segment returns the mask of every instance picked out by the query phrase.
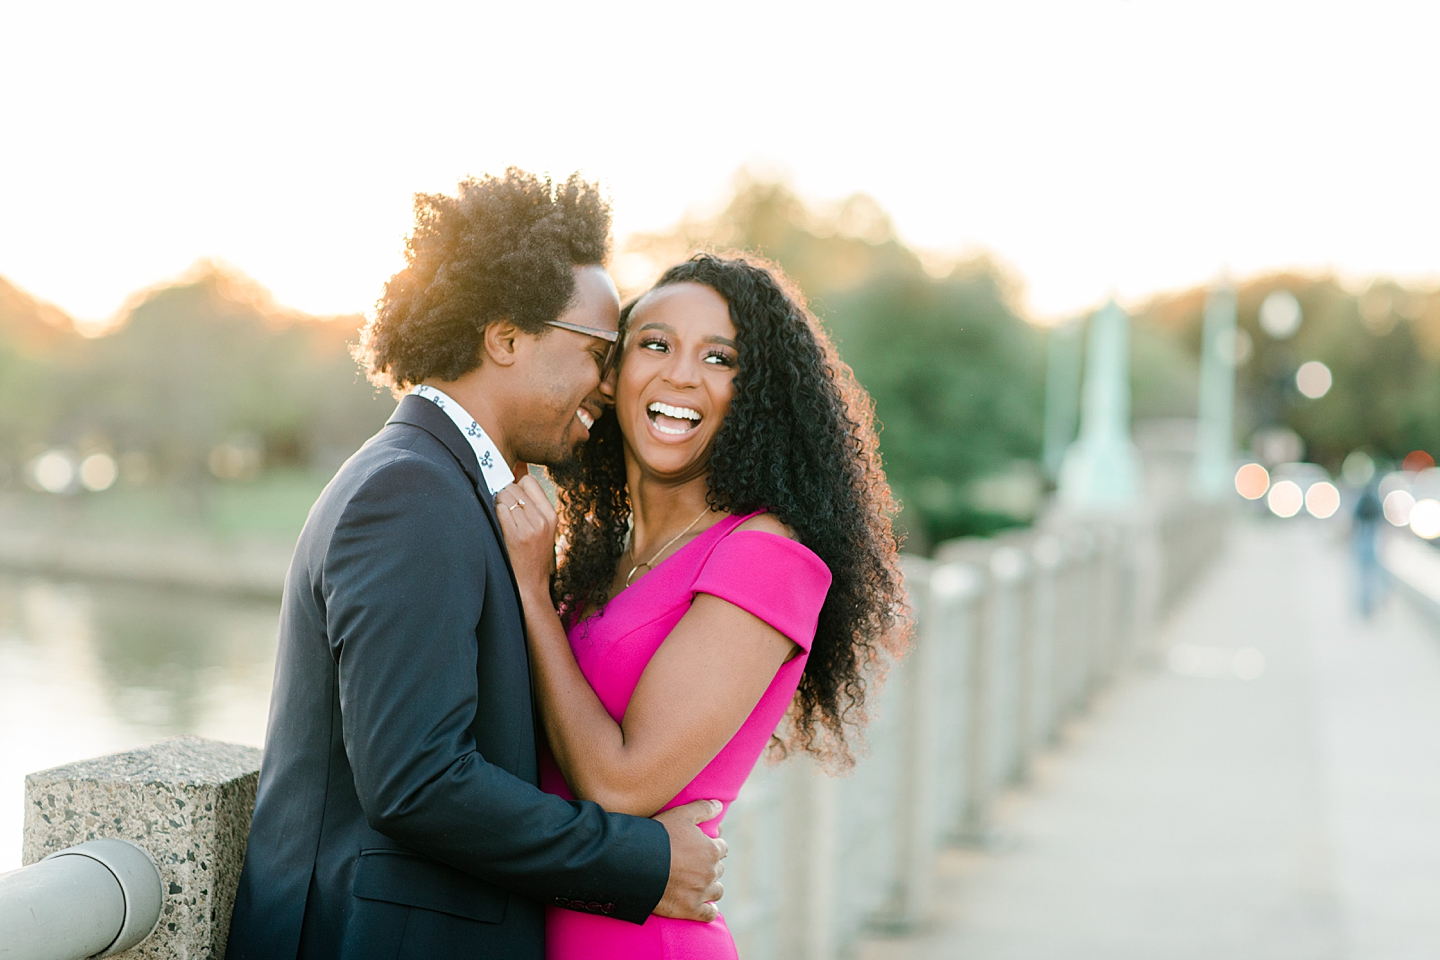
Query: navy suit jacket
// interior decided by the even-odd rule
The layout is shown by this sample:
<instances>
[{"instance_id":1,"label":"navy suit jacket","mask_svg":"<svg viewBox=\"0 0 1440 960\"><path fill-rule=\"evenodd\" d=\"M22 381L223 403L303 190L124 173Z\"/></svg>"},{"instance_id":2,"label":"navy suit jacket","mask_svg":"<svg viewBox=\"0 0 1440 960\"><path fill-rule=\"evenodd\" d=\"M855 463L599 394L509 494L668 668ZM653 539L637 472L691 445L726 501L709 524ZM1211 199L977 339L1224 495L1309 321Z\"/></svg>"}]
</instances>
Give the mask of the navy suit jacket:
<instances>
[{"instance_id":1,"label":"navy suit jacket","mask_svg":"<svg viewBox=\"0 0 1440 960\"><path fill-rule=\"evenodd\" d=\"M669 871L668 834L653 820L607 813L593 803L566 801L538 790L536 724L521 606L489 492L472 449L453 422L429 400L408 395L382 430L342 467L314 505L296 547L284 590L275 680L255 811L229 936L228 960L392 960L396 958L543 958L543 903L554 903L642 923L664 893Z\"/></svg>"}]
</instances>

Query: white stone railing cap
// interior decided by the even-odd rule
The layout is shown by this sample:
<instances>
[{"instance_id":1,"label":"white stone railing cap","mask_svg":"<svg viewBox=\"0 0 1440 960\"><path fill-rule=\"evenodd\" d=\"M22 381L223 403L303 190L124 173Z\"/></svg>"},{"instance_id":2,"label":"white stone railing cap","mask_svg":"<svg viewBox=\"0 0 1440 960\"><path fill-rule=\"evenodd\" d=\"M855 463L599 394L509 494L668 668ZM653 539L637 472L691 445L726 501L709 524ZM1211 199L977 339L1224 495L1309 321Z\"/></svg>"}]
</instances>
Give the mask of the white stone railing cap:
<instances>
[{"instance_id":1,"label":"white stone railing cap","mask_svg":"<svg viewBox=\"0 0 1440 960\"><path fill-rule=\"evenodd\" d=\"M82 780L86 781L210 785L224 784L257 771L260 765L261 749L186 735L169 738L138 749L76 762L29 774L26 779L38 783Z\"/></svg>"}]
</instances>

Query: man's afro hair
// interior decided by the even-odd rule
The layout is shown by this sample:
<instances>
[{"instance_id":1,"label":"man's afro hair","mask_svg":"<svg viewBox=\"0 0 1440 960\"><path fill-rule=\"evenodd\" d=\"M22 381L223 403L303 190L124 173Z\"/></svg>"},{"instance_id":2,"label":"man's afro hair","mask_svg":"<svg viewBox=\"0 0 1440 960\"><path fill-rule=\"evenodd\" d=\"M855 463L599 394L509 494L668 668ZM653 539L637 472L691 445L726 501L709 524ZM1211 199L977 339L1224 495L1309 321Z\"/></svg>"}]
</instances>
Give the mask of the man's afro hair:
<instances>
[{"instance_id":1,"label":"man's afro hair","mask_svg":"<svg viewBox=\"0 0 1440 960\"><path fill-rule=\"evenodd\" d=\"M605 263L609 254L610 210L598 187L573 174L558 186L550 179L512 167L502 176L469 177L458 185L457 195L417 194L415 200L416 226L406 245L406 266L389 280L354 353L372 381L397 393L430 378L453 381L479 366L484 327L505 317L529 333L539 333L566 308L574 292L573 267Z\"/></svg>"}]
</instances>

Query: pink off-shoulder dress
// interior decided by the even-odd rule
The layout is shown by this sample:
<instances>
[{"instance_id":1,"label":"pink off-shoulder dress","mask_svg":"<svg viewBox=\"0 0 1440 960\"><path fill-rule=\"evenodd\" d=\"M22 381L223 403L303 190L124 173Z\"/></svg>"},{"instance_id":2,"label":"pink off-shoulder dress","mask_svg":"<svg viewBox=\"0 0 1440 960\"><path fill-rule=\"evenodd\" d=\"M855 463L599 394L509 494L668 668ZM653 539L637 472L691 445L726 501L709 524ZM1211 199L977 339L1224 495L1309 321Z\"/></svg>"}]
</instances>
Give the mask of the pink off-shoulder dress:
<instances>
[{"instance_id":1,"label":"pink off-shoulder dress","mask_svg":"<svg viewBox=\"0 0 1440 960\"><path fill-rule=\"evenodd\" d=\"M752 515L727 517L684 546L635 583L611 599L602 614L580 622L568 634L579 667L612 718L619 723L645 667L700 592L710 594L748 611L796 643L802 651L782 666L748 719L722 750L665 808L700 799L718 799L725 805L719 817L700 825L706 834L717 837L722 819L764 750L795 694L815 632L818 616L831 582L830 570L813 552L797 542L766 532L735 529ZM736 947L722 916L711 924L651 916L643 926L594 914L547 907L547 960L719 960L736 957ZM545 755L541 766L542 789L568 798L572 796L552 759Z\"/></svg>"}]
</instances>

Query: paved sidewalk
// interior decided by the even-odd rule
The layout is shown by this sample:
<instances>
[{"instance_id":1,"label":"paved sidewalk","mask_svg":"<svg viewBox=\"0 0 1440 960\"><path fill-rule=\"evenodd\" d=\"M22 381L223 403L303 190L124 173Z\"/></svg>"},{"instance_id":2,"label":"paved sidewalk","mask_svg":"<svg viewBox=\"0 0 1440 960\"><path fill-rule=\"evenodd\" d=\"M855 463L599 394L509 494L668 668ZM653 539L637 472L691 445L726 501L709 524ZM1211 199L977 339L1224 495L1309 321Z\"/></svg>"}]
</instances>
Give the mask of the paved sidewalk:
<instances>
[{"instance_id":1,"label":"paved sidewalk","mask_svg":"<svg viewBox=\"0 0 1440 960\"><path fill-rule=\"evenodd\" d=\"M1164 633L1164 645L1186 644L1175 662L1192 676L1164 668L1138 670L1121 681L1067 730L1063 747L1040 759L1030 787L1005 798L997 814L1003 842L991 852L951 851L942 860L936 923L920 937L866 942L857 953L862 960L1248 960L1403 960L1440 957L1440 627L1396 597L1369 626L1353 615L1346 554L1317 523L1246 524L1233 532L1226 554L1173 615ZM1259 661L1246 647L1263 653L1263 673L1249 681Z\"/></svg>"}]
</instances>

